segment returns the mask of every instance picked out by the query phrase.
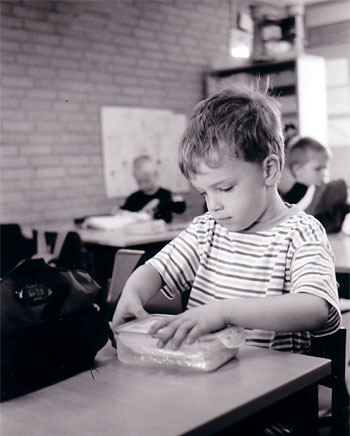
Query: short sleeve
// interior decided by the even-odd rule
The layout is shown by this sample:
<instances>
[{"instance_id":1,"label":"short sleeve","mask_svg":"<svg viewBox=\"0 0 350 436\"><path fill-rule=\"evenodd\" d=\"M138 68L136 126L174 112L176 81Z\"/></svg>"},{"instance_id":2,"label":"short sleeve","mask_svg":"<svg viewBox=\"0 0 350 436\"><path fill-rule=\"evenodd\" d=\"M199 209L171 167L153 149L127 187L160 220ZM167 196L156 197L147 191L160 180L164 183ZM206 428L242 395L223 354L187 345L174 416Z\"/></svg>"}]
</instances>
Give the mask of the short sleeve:
<instances>
[{"instance_id":1,"label":"short sleeve","mask_svg":"<svg viewBox=\"0 0 350 436\"><path fill-rule=\"evenodd\" d=\"M162 278L165 284L163 291L169 298L173 298L179 293L181 293L191 288L199 264L198 243L194 224L191 224L187 229L182 232L151 259L146 262L155 268Z\"/></svg>"},{"instance_id":2,"label":"short sleeve","mask_svg":"<svg viewBox=\"0 0 350 436\"><path fill-rule=\"evenodd\" d=\"M316 242L306 242L295 251L291 265L291 293L308 293L322 298L328 302L330 306L329 316L326 325L320 329L311 333L316 336L321 336L329 334L335 331L339 328L341 320L341 315L339 307L338 289L335 274L334 261L334 257L328 244Z\"/></svg>"}]
</instances>

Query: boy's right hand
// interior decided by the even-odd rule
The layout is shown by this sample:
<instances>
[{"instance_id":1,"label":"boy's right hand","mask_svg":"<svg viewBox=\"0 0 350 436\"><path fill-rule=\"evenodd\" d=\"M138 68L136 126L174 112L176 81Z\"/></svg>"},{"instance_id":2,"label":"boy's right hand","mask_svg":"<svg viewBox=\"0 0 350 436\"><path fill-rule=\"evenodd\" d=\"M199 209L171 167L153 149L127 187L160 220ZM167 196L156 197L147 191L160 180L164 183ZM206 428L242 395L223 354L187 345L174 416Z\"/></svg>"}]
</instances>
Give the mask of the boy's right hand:
<instances>
[{"instance_id":1,"label":"boy's right hand","mask_svg":"<svg viewBox=\"0 0 350 436\"><path fill-rule=\"evenodd\" d=\"M111 325L113 332L117 326L131 319L138 318L144 318L150 315L144 309L142 303L139 298L135 295L122 295L117 305L112 321Z\"/></svg>"},{"instance_id":2,"label":"boy's right hand","mask_svg":"<svg viewBox=\"0 0 350 436\"><path fill-rule=\"evenodd\" d=\"M156 270L151 266L146 264L139 267L131 274L125 285L120 298L117 304L115 312L111 323L111 327L114 332L117 326L131 319L137 318L141 319L149 316L148 312L145 311L143 307L145 301L148 301L155 293L161 289L162 283L162 279Z\"/></svg>"}]
</instances>

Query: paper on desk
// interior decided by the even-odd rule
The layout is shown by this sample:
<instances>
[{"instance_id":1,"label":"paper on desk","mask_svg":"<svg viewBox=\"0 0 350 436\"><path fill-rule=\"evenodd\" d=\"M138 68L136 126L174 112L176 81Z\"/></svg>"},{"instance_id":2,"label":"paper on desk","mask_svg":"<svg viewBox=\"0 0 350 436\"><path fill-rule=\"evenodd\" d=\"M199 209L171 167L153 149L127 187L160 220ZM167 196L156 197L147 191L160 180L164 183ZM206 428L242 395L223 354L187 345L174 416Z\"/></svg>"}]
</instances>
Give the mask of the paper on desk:
<instances>
[{"instance_id":1,"label":"paper on desk","mask_svg":"<svg viewBox=\"0 0 350 436\"><path fill-rule=\"evenodd\" d=\"M99 229L110 230L123 229L132 224L145 223L153 221L149 214L142 212L137 212L121 211L115 215L111 215L91 217L87 218L84 223L84 227Z\"/></svg>"}]
</instances>

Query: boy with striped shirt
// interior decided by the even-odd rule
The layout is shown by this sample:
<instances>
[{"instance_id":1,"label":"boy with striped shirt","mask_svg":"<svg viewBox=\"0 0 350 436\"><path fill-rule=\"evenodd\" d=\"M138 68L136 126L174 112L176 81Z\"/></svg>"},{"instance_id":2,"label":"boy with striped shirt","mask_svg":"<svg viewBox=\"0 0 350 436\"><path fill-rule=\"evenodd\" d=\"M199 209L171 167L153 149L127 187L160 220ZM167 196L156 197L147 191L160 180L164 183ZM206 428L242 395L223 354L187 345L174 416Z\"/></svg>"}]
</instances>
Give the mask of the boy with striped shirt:
<instances>
[{"instance_id":1,"label":"boy with striped shirt","mask_svg":"<svg viewBox=\"0 0 350 436\"><path fill-rule=\"evenodd\" d=\"M159 346L177 349L181 344L194 342L200 335L221 329L229 325L238 325L247 328L247 342L253 345L295 352L305 352L310 346L310 332L314 335L327 335L338 329L341 319L335 275L333 254L323 228L317 220L299 209L282 201L277 190L284 159L284 146L279 109L275 100L259 90L241 86L217 94L199 103L195 108L180 144L179 163L182 173L205 198L208 212L194 219L191 225L144 265L138 268L127 281L113 318L113 325L117 325L131 317L143 317L147 315L143 307L146 301L161 289L169 298L190 289L188 308L184 313L169 317L155 324L149 332L159 337Z\"/></svg>"}]
</instances>

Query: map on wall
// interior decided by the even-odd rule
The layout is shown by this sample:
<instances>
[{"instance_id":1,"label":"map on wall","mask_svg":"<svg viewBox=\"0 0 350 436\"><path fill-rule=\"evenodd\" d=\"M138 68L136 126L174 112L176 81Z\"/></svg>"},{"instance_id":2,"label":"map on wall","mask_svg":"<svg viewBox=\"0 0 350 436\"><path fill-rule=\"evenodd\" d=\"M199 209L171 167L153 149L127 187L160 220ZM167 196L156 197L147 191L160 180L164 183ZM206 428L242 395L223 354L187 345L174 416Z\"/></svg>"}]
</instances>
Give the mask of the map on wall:
<instances>
[{"instance_id":1,"label":"map on wall","mask_svg":"<svg viewBox=\"0 0 350 436\"><path fill-rule=\"evenodd\" d=\"M102 138L105 184L108 197L125 197L138 189L132 174L132 167L133 159L142 154L148 154L153 156L158 166L159 182L162 187L170 190L175 193L189 191L189 184L180 171L178 167L177 151L179 142L187 123L186 115L175 113L169 110L123 107L102 107L101 112Z\"/></svg>"}]
</instances>

